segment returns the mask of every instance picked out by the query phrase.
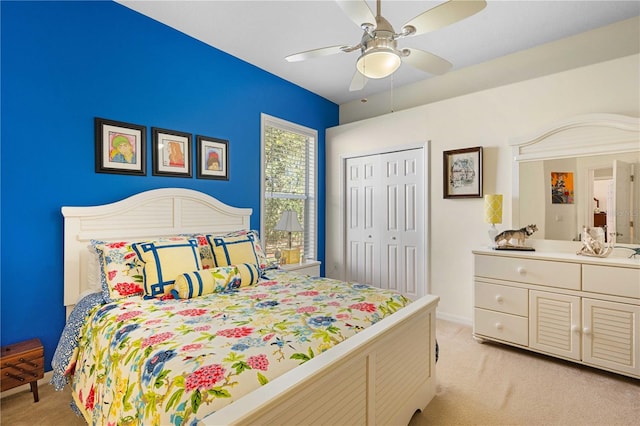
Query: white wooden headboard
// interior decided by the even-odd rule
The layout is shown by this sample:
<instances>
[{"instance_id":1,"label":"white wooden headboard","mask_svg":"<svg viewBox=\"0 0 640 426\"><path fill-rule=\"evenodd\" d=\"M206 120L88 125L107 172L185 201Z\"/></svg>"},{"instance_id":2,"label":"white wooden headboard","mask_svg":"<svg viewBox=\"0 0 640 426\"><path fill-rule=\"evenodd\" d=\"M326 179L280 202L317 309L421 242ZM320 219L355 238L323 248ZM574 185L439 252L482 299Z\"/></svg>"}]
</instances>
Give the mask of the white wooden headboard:
<instances>
[{"instance_id":1,"label":"white wooden headboard","mask_svg":"<svg viewBox=\"0 0 640 426\"><path fill-rule=\"evenodd\" d=\"M87 290L90 256L88 248L92 239L109 241L138 239L142 240L160 236L191 233L200 233L223 234L228 232L250 228L251 208L238 208L227 205L208 195L194 190L178 188L165 188L143 192L113 203L88 207L61 207L64 218L64 301L68 315L72 306L76 303L80 294Z\"/></svg>"}]
</instances>

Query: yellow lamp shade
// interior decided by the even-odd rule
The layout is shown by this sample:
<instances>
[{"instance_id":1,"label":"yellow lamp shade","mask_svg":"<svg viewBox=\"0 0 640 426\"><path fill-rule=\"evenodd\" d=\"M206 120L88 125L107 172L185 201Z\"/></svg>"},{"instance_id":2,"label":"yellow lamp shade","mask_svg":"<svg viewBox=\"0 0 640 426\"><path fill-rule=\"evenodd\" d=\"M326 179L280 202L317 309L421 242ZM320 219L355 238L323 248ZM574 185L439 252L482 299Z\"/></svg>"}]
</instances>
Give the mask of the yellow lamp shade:
<instances>
[{"instance_id":1,"label":"yellow lamp shade","mask_svg":"<svg viewBox=\"0 0 640 426\"><path fill-rule=\"evenodd\" d=\"M503 194L488 194L484 196L484 222L494 224L502 222L502 208Z\"/></svg>"}]
</instances>

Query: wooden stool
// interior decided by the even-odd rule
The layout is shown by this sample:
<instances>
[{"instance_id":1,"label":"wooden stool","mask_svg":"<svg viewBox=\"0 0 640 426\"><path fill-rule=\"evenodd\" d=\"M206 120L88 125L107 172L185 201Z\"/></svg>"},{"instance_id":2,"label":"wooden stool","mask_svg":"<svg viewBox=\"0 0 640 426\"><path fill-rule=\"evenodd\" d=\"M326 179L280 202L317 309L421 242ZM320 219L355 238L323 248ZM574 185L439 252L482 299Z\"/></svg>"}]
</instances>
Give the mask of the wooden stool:
<instances>
[{"instance_id":1,"label":"wooden stool","mask_svg":"<svg viewBox=\"0 0 640 426\"><path fill-rule=\"evenodd\" d=\"M44 354L43 347L39 339L35 338L26 341L2 347L0 351L0 356L1 374L0 379L2 392L9 389L25 384L29 383L34 397L34 403L39 401L37 380L44 377Z\"/></svg>"}]
</instances>

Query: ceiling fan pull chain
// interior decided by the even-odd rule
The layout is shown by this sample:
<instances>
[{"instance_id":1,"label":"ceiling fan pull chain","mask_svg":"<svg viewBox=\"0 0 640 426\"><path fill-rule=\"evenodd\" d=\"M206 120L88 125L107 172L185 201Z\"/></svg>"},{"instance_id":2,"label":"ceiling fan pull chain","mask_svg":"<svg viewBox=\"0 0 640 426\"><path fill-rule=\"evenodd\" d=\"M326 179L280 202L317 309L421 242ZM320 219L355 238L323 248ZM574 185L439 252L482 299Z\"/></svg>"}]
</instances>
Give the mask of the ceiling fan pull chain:
<instances>
[{"instance_id":1,"label":"ceiling fan pull chain","mask_svg":"<svg viewBox=\"0 0 640 426\"><path fill-rule=\"evenodd\" d=\"M390 112L393 113L394 111L394 74L392 74L391 77L390 100Z\"/></svg>"}]
</instances>

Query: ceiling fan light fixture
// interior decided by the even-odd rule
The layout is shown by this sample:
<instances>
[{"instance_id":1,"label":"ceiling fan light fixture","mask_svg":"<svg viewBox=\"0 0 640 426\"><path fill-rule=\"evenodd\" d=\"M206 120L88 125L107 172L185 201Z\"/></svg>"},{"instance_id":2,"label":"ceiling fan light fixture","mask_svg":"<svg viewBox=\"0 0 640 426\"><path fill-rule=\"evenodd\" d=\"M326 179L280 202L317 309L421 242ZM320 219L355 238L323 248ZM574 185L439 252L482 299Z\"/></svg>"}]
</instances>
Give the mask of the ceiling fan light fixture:
<instances>
[{"instance_id":1,"label":"ceiling fan light fixture","mask_svg":"<svg viewBox=\"0 0 640 426\"><path fill-rule=\"evenodd\" d=\"M380 79L388 76L394 73L401 65L401 59L397 52L391 49L385 48L374 48L365 52L358 58L356 66L359 72L368 78L375 79Z\"/></svg>"}]
</instances>

